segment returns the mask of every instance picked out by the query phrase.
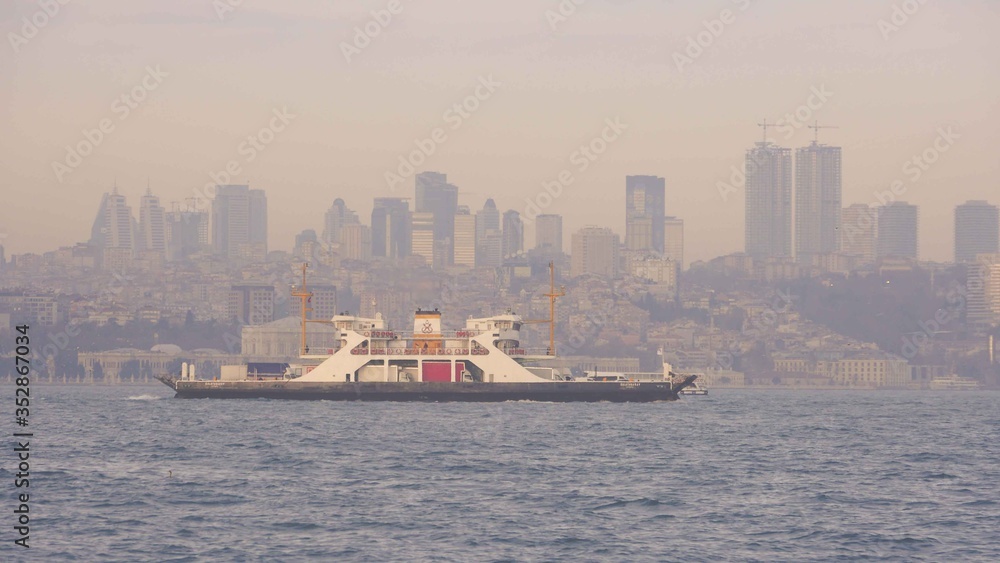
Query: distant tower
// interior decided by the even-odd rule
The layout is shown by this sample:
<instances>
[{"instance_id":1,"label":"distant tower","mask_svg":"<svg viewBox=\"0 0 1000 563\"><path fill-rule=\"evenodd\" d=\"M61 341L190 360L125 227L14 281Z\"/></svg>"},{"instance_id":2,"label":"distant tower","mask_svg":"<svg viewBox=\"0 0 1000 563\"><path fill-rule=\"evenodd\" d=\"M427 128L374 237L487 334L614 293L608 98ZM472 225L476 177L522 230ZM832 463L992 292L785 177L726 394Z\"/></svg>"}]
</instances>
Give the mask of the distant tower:
<instances>
[{"instance_id":1,"label":"distant tower","mask_svg":"<svg viewBox=\"0 0 1000 563\"><path fill-rule=\"evenodd\" d=\"M535 249L538 250L563 254L563 233L562 216L553 214L543 214L537 216L535 223Z\"/></svg>"},{"instance_id":2,"label":"distant tower","mask_svg":"<svg viewBox=\"0 0 1000 563\"><path fill-rule=\"evenodd\" d=\"M572 235L571 274L574 277L586 274L593 274L612 279L618 276L618 261L620 242L619 235L607 228L589 226L578 231Z\"/></svg>"},{"instance_id":3,"label":"distant tower","mask_svg":"<svg viewBox=\"0 0 1000 563\"><path fill-rule=\"evenodd\" d=\"M812 255L834 253L839 249L842 200L842 147L826 146L815 141L808 146L797 149L795 157L795 235L796 255L799 262L807 265L812 263Z\"/></svg>"},{"instance_id":4,"label":"distant tower","mask_svg":"<svg viewBox=\"0 0 1000 563\"><path fill-rule=\"evenodd\" d=\"M119 194L116 185L110 194L106 193L103 195L98 213L93 224L91 238L91 245L100 249L124 249L134 253L136 248L133 225L134 221L130 208L127 204L125 197Z\"/></svg>"},{"instance_id":5,"label":"distant tower","mask_svg":"<svg viewBox=\"0 0 1000 563\"><path fill-rule=\"evenodd\" d=\"M471 212L468 206L460 205L455 219L454 264L465 266L473 269L476 265L476 217Z\"/></svg>"},{"instance_id":6,"label":"distant tower","mask_svg":"<svg viewBox=\"0 0 1000 563\"><path fill-rule=\"evenodd\" d=\"M417 174L415 178L415 211L419 213L431 213L433 217L434 245L436 249L435 254L443 265L448 265L454 256L454 219L457 213L458 187L448 184L446 175L438 172L423 172Z\"/></svg>"},{"instance_id":7,"label":"distant tower","mask_svg":"<svg viewBox=\"0 0 1000 563\"><path fill-rule=\"evenodd\" d=\"M502 252L504 260L511 258L523 253L524 249L524 230L523 223L518 212L514 210L509 210L503 213Z\"/></svg>"},{"instance_id":8,"label":"distant tower","mask_svg":"<svg viewBox=\"0 0 1000 563\"><path fill-rule=\"evenodd\" d=\"M840 239L841 251L844 255L858 256L863 264L869 264L874 262L876 257L876 238L878 210L865 204L853 204L842 210L841 219Z\"/></svg>"},{"instance_id":9,"label":"distant tower","mask_svg":"<svg viewBox=\"0 0 1000 563\"><path fill-rule=\"evenodd\" d=\"M267 254L267 202L264 190L250 189L248 185L219 185L216 191L216 196L212 203L212 245L216 254L230 258L259 258Z\"/></svg>"},{"instance_id":10,"label":"distant tower","mask_svg":"<svg viewBox=\"0 0 1000 563\"><path fill-rule=\"evenodd\" d=\"M889 257L918 259L918 207L904 202L892 202L880 209L878 219L878 239L877 244L879 257Z\"/></svg>"},{"instance_id":11,"label":"distant tower","mask_svg":"<svg viewBox=\"0 0 1000 563\"><path fill-rule=\"evenodd\" d=\"M662 254L664 248L665 181L662 177L635 175L626 177L626 225L625 245L628 250L651 251Z\"/></svg>"},{"instance_id":12,"label":"distant tower","mask_svg":"<svg viewBox=\"0 0 1000 563\"><path fill-rule=\"evenodd\" d=\"M166 227L165 210L160 204L158 197L153 195L148 187L146 193L141 199L139 228L142 238L142 246L144 250L155 252L162 256L166 256Z\"/></svg>"},{"instance_id":13,"label":"distant tower","mask_svg":"<svg viewBox=\"0 0 1000 563\"><path fill-rule=\"evenodd\" d=\"M666 217L664 220L664 247L663 256L676 262L679 269L683 269L684 259L684 220L674 217Z\"/></svg>"},{"instance_id":14,"label":"distant tower","mask_svg":"<svg viewBox=\"0 0 1000 563\"><path fill-rule=\"evenodd\" d=\"M404 198L375 198L371 219L372 239L372 253L373 257L403 258L410 255L410 213L408 201Z\"/></svg>"},{"instance_id":15,"label":"distant tower","mask_svg":"<svg viewBox=\"0 0 1000 563\"><path fill-rule=\"evenodd\" d=\"M425 212L415 212L411 214L411 230L412 236L411 255L423 257L428 266L434 267L435 263L434 224L434 217L433 213Z\"/></svg>"},{"instance_id":16,"label":"distant tower","mask_svg":"<svg viewBox=\"0 0 1000 563\"><path fill-rule=\"evenodd\" d=\"M792 195L792 158L790 149L781 147L766 141L766 124L764 140L746 152L745 171L746 180L745 199L745 249L747 254L756 258L791 257Z\"/></svg>"},{"instance_id":17,"label":"distant tower","mask_svg":"<svg viewBox=\"0 0 1000 563\"><path fill-rule=\"evenodd\" d=\"M371 230L369 226L358 223L344 225L341 229L340 237L341 253L344 259L356 260L366 262L370 261L372 256L372 251Z\"/></svg>"},{"instance_id":18,"label":"distant tower","mask_svg":"<svg viewBox=\"0 0 1000 563\"><path fill-rule=\"evenodd\" d=\"M493 199L487 199L481 211L476 214L476 238L477 252L476 263L477 267L500 267L502 260L502 238L500 224L500 215Z\"/></svg>"},{"instance_id":19,"label":"distant tower","mask_svg":"<svg viewBox=\"0 0 1000 563\"><path fill-rule=\"evenodd\" d=\"M1000 254L1000 213L997 206L989 204L985 201L969 201L955 208L955 263L968 263L975 262L978 254Z\"/></svg>"},{"instance_id":20,"label":"distant tower","mask_svg":"<svg viewBox=\"0 0 1000 563\"><path fill-rule=\"evenodd\" d=\"M341 242L341 231L344 226L350 224L356 224L360 223L358 215L347 207L343 199L337 197L324 216L324 228L322 236L324 242L331 244Z\"/></svg>"}]
</instances>

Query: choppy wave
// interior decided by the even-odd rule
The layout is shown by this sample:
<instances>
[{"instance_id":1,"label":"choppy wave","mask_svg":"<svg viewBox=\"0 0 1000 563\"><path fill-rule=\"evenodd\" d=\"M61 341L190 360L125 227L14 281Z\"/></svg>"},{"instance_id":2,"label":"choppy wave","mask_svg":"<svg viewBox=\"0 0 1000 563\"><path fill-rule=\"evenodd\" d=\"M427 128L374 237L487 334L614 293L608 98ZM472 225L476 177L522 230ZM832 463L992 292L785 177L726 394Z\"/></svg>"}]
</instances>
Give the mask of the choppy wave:
<instances>
[{"instance_id":1,"label":"choppy wave","mask_svg":"<svg viewBox=\"0 0 1000 563\"><path fill-rule=\"evenodd\" d=\"M874 559L1000 561L1000 504L995 483L1000 482L1000 394L840 393L719 391L669 404L591 404L505 403L501 405L172 400L168 389L41 387L40 409L31 413L38 442L32 442L32 560L417 560L614 560L649 561Z\"/></svg>"}]
</instances>

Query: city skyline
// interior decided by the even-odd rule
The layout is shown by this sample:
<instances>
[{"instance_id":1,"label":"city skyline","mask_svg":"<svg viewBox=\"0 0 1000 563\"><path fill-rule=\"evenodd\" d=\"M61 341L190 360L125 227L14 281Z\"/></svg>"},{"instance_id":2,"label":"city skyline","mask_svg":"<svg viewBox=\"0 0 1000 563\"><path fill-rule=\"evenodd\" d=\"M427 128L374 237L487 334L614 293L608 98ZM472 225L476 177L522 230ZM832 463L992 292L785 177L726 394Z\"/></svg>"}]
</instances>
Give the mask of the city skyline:
<instances>
[{"instance_id":1,"label":"city skyline","mask_svg":"<svg viewBox=\"0 0 1000 563\"><path fill-rule=\"evenodd\" d=\"M854 1L809 9L794 3L752 5L688 66L674 62L714 11L696 3L633 6L591 5L553 28L538 5L516 2L474 13L460 5L408 9L367 48L348 62L337 47L371 16L360 6L315 7L299 3L283 18L268 19L269 9L245 4L222 20L205 6L166 6L154 17L127 3L111 2L77 11L65 9L0 68L21 86L1 89L11 129L24 134L1 140L8 164L3 175L11 202L0 214L7 253L41 252L58 246L87 224L77 211L116 183L134 203L149 181L165 206L194 197L207 183L243 183L292 195L272 202L268 244L281 248L306 224L319 225L323 210L302 207L366 190L373 197L397 196L385 179L439 126L447 136L416 169L448 170L450 181L464 189L458 202L478 210L486 194L493 194L500 208L518 210L527 223L533 214L563 214L569 233L589 224L606 224L623 234L625 213L615 201L621 176L650 173L666 179L669 214L685 218L690 261L709 259L741 249L743 189L721 190L755 136L754 124L764 117L776 120L772 140L783 146L804 146L813 135L803 125L818 120L841 128L823 133L823 141L844 149L843 203L872 203L897 180L903 182L906 200L927 210L951 207L961 201L987 199L996 188L998 163L973 148L996 145L996 69L1000 50L982 22L997 20L997 7L983 2L963 3L950 10L928 3L897 32L882 32L877 22L890 18L892 7ZM944 261L953 253L949 213L924 213L920 247L923 258ZM79 144L106 117L114 127L90 155L57 179L52 163L65 163L66 146ZM74 86L74 96L41 109L52 94L38 87L55 77ZM477 91L483 96L468 118L446 120L442 113ZM0 22L14 31L37 7L18 3L0 15ZM150 87L128 114L108 109L145 80ZM179 48L172 38L202 29L226 33L227 41L197 39ZM577 153L606 129L613 140L593 161ZM300 57L326 52L335 72L320 77ZM768 62L757 76L731 72L742 56ZM955 145L925 170L912 160L953 140ZM477 55L467 58L433 48L441 38ZM271 52L260 38L277 33L289 39ZM366 218L373 208L370 197L352 204ZM818 26L830 33L822 45L808 40ZM549 191L564 170L570 172L572 183ZM524 53L545 53L541 60L525 65ZM267 129L256 149L246 138ZM231 160L239 171L222 181ZM483 51L498 41L512 48ZM54 53L76 53L66 62Z\"/></svg>"}]
</instances>

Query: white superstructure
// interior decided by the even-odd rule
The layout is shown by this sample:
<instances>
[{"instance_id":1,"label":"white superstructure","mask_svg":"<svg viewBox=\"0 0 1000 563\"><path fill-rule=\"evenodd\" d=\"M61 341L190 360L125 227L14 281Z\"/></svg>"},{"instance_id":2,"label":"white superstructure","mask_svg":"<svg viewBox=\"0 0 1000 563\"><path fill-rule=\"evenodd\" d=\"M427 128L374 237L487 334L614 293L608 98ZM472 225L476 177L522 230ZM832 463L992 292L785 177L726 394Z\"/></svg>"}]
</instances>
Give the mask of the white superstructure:
<instances>
[{"instance_id":1,"label":"white superstructure","mask_svg":"<svg viewBox=\"0 0 1000 563\"><path fill-rule=\"evenodd\" d=\"M518 361L532 358L528 351L520 347L520 331L524 320L514 313L467 320L464 329L448 333L442 332L440 312L434 311L416 311L413 332L408 334L390 330L379 314L374 319L340 314L331 319L341 346L317 365L293 367L290 376L301 382L422 382L547 383L562 379L552 368L526 367ZM545 353L533 357L549 357ZM319 355L304 358L320 359Z\"/></svg>"}]
</instances>

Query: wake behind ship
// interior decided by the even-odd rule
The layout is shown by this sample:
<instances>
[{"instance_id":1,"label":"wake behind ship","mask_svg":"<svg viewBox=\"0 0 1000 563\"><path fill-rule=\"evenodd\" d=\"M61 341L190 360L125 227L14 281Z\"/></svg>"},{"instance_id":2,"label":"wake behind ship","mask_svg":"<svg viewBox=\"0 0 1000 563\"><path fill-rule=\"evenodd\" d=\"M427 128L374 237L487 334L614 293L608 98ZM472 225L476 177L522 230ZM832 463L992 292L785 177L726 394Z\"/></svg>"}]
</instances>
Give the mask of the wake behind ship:
<instances>
[{"instance_id":1,"label":"wake behind ship","mask_svg":"<svg viewBox=\"0 0 1000 563\"><path fill-rule=\"evenodd\" d=\"M663 376L657 380L631 381L622 378L612 381L590 378L579 380L564 376L555 368L532 365L554 357L554 330L550 330L550 343L543 353L533 353L521 347L520 332L525 320L512 312L485 318L467 319L464 329L448 333L441 331L441 312L418 310L415 315L413 333L405 334L390 330L379 313L372 319L344 314L330 320L339 347L318 355L305 347L305 317L303 321L302 357L299 363L286 366L281 373L260 373L245 366L222 366L222 380L199 380L185 367L179 376L158 376L159 380L173 389L179 398L261 398L315 400L496 402L521 400L563 402L578 401L644 402L677 400L679 392L692 384L697 376L676 377L665 362ZM303 286L292 295L302 298L304 318L308 298L303 271ZM554 301L561 293L556 293L552 279L550 323L554 322Z\"/></svg>"}]
</instances>

